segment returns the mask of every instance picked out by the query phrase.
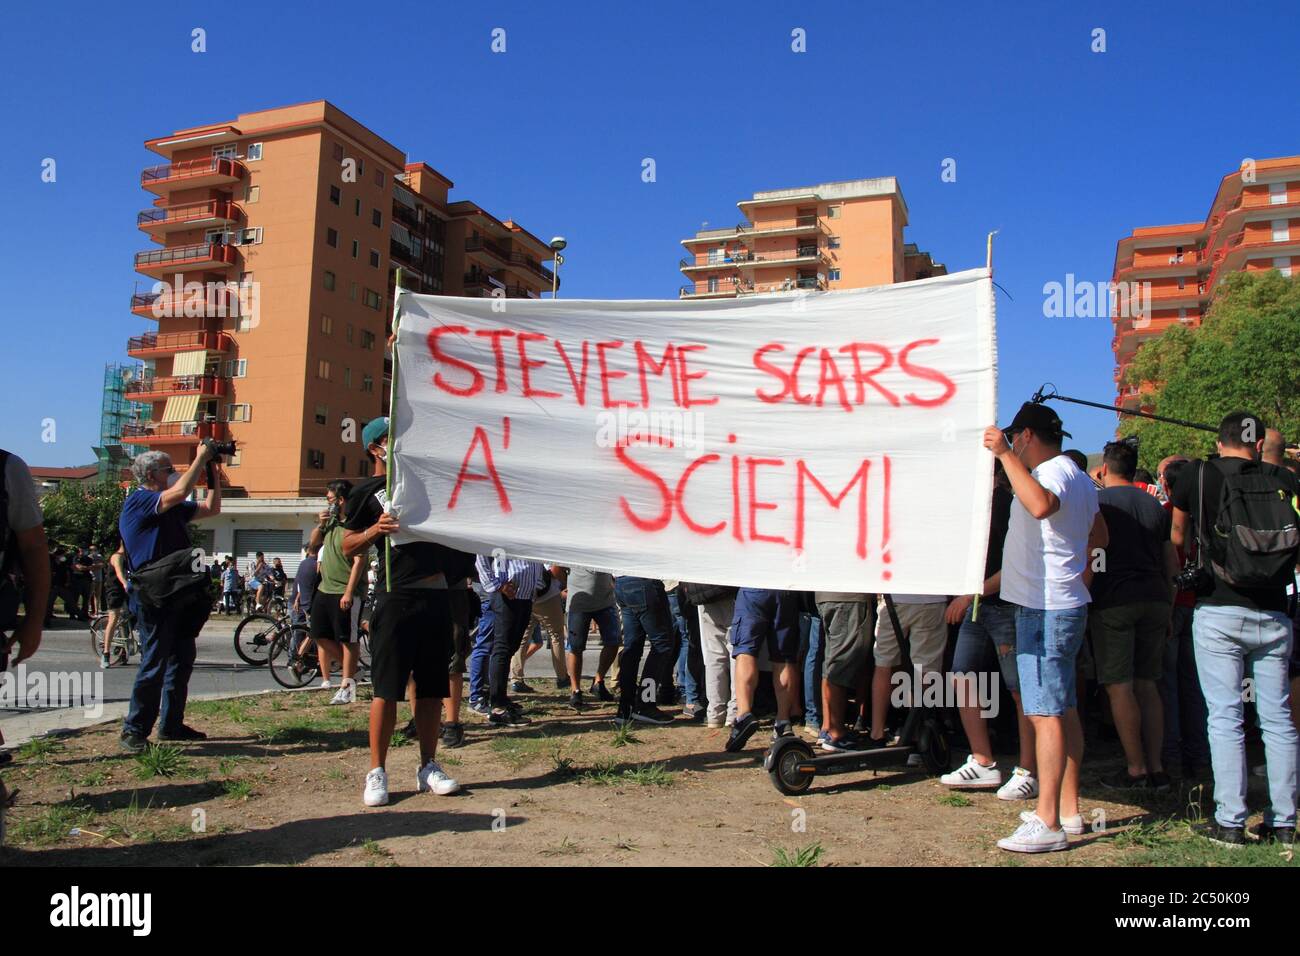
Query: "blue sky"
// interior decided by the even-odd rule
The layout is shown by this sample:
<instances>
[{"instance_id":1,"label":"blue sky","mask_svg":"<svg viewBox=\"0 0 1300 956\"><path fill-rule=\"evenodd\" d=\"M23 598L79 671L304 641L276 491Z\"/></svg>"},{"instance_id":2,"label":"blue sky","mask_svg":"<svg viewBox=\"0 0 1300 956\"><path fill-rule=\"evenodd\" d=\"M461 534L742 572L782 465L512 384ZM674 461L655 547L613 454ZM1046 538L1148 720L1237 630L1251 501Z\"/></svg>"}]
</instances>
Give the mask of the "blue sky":
<instances>
[{"instance_id":1,"label":"blue sky","mask_svg":"<svg viewBox=\"0 0 1300 956\"><path fill-rule=\"evenodd\" d=\"M125 339L148 327L127 310L132 254L151 245L134 224L150 197L138 188L139 169L156 161L141 142L177 128L232 119L240 112L324 98L456 181L456 192L542 235L566 235L565 292L583 298L675 298L682 236L739 221L735 202L756 190L872 176L898 176L912 217L907 235L954 271L983 264L985 233L996 228L995 278L1013 299L998 294L1001 421L1047 379L1066 394L1107 402L1113 397L1110 323L1103 318L1044 318L1043 283L1109 279L1116 240L1135 226L1202 218L1220 178L1244 159L1300 153L1294 97L1300 22L1291 3L1067 4L1013 4L741 3L321 3L25 4L7 9L0 56L8 146L0 151L6 229L0 231L0 282L6 293L0 381L6 412L0 442L36 465L68 465L93 461L104 362L123 359ZM1112 415L1061 405L1076 445L1094 451L1114 428ZM490 52L491 30L505 28L507 53ZM207 53L190 50L193 28L207 30ZM57 160L57 183L40 181L45 157ZM806 30L807 53L790 51L794 28ZM1091 52L1094 28L1106 30L1106 53ZM941 163L956 159L957 182L941 181ZM645 157L656 162L657 182L640 180ZM56 442L41 441L46 418L57 422Z\"/></svg>"}]
</instances>

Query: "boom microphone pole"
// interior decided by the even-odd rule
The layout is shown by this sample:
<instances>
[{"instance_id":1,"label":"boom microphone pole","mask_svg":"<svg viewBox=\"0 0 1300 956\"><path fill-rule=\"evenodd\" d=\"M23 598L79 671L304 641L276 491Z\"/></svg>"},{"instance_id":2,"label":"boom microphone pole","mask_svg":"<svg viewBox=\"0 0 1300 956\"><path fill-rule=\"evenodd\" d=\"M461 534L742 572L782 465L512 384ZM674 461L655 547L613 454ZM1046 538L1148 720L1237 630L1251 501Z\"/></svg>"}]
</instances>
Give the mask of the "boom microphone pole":
<instances>
[{"instance_id":1,"label":"boom microphone pole","mask_svg":"<svg viewBox=\"0 0 1300 956\"><path fill-rule=\"evenodd\" d=\"M1031 398L1031 403L1040 404L1049 400L1057 400L1113 412L1117 414L1145 418L1218 434L1218 427L1188 421L1138 410L1130 410L1123 408L1061 395L1056 390L1052 383L1045 383Z\"/></svg>"}]
</instances>

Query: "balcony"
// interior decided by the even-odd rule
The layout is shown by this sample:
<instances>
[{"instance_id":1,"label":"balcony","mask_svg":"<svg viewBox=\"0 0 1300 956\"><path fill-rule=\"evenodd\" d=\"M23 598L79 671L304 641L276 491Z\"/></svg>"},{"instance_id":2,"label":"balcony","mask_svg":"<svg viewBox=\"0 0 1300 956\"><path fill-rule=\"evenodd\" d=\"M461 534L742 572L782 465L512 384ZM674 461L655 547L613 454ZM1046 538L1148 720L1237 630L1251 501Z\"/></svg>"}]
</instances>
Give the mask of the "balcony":
<instances>
[{"instance_id":1,"label":"balcony","mask_svg":"<svg viewBox=\"0 0 1300 956\"><path fill-rule=\"evenodd\" d=\"M136 291L130 297L130 311L140 317L155 320L166 317L219 317L238 316L243 314L246 302L241 296L241 287L233 283L214 283L203 285L201 292L186 293L183 288L178 296L174 287L170 286L164 291Z\"/></svg>"},{"instance_id":2,"label":"balcony","mask_svg":"<svg viewBox=\"0 0 1300 956\"><path fill-rule=\"evenodd\" d=\"M514 285L505 287L505 294L507 298L519 298L536 299L540 298L539 294L535 291L521 285Z\"/></svg>"},{"instance_id":3,"label":"balcony","mask_svg":"<svg viewBox=\"0 0 1300 956\"><path fill-rule=\"evenodd\" d=\"M497 259L504 264L510 264L510 254L508 250L491 240L480 237L472 236L465 239L465 248L466 252L489 255Z\"/></svg>"},{"instance_id":4,"label":"balcony","mask_svg":"<svg viewBox=\"0 0 1300 956\"><path fill-rule=\"evenodd\" d=\"M245 177L246 169L242 163L228 158L207 157L198 159L146 168L141 175L141 187L158 195L165 195L177 188L192 188L227 185L239 181Z\"/></svg>"},{"instance_id":5,"label":"balcony","mask_svg":"<svg viewBox=\"0 0 1300 956\"><path fill-rule=\"evenodd\" d=\"M148 358L200 350L222 353L231 351L233 347L233 339L224 332L188 331L189 332L150 333L128 339L127 353L133 357Z\"/></svg>"},{"instance_id":6,"label":"balcony","mask_svg":"<svg viewBox=\"0 0 1300 956\"><path fill-rule=\"evenodd\" d=\"M757 251L746 249L742 249L725 256L712 258L703 262L690 262L685 259L680 260L679 266L682 271L737 268L759 268L802 263L819 260L824 256L816 245L806 245L786 249Z\"/></svg>"},{"instance_id":7,"label":"balcony","mask_svg":"<svg viewBox=\"0 0 1300 956\"><path fill-rule=\"evenodd\" d=\"M157 278L175 272L228 268L236 263L236 254L233 246L215 242L206 242L197 244L160 249L137 253L135 257L135 271Z\"/></svg>"},{"instance_id":8,"label":"balcony","mask_svg":"<svg viewBox=\"0 0 1300 956\"><path fill-rule=\"evenodd\" d=\"M162 236L172 232L201 228L241 224L244 220L244 213L240 207L230 201L212 200L203 202L170 206L148 208L138 213L137 222L139 228L154 237Z\"/></svg>"},{"instance_id":9,"label":"balcony","mask_svg":"<svg viewBox=\"0 0 1300 956\"><path fill-rule=\"evenodd\" d=\"M134 401L146 402L163 400L179 395L198 395L204 398L224 398L228 393L229 379L212 375L183 375L168 377L155 377L151 376L128 382L123 390L126 397Z\"/></svg>"},{"instance_id":10,"label":"balcony","mask_svg":"<svg viewBox=\"0 0 1300 956\"><path fill-rule=\"evenodd\" d=\"M509 258L510 265L517 267L523 267L549 284L554 281L554 273L535 260L519 252L511 252Z\"/></svg>"},{"instance_id":11,"label":"balcony","mask_svg":"<svg viewBox=\"0 0 1300 956\"><path fill-rule=\"evenodd\" d=\"M129 422L123 426L123 439L134 439L136 443L154 445L177 444L197 444L205 439L209 438L219 441L229 440L229 431L227 423L206 421L156 422Z\"/></svg>"},{"instance_id":12,"label":"balcony","mask_svg":"<svg viewBox=\"0 0 1300 956\"><path fill-rule=\"evenodd\" d=\"M804 291L825 291L828 287L826 280L820 277L808 276L781 280L767 283L741 282L737 284L737 290L740 295L762 294Z\"/></svg>"}]
</instances>

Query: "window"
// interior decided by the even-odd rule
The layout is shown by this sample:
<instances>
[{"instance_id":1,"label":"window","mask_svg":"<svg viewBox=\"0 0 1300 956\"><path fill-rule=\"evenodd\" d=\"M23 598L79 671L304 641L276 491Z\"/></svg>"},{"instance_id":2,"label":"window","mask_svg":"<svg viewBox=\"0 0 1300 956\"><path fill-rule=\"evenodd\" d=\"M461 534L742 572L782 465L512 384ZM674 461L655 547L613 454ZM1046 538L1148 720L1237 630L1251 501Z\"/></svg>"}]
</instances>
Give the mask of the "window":
<instances>
[{"instance_id":1,"label":"window","mask_svg":"<svg viewBox=\"0 0 1300 956\"><path fill-rule=\"evenodd\" d=\"M323 314L321 317L321 329L323 334L328 335L332 335L333 327L332 317Z\"/></svg>"},{"instance_id":2,"label":"window","mask_svg":"<svg viewBox=\"0 0 1300 956\"><path fill-rule=\"evenodd\" d=\"M1286 278L1290 278L1293 274L1290 257L1278 257L1273 259L1273 267L1278 270L1281 275Z\"/></svg>"},{"instance_id":3,"label":"window","mask_svg":"<svg viewBox=\"0 0 1300 956\"><path fill-rule=\"evenodd\" d=\"M358 295L358 286L356 282L350 282L349 299L352 301L357 301Z\"/></svg>"},{"instance_id":4,"label":"window","mask_svg":"<svg viewBox=\"0 0 1300 956\"><path fill-rule=\"evenodd\" d=\"M225 463L226 467L237 467L241 464L242 450L243 449L237 448L234 454L226 457Z\"/></svg>"},{"instance_id":5,"label":"window","mask_svg":"<svg viewBox=\"0 0 1300 956\"><path fill-rule=\"evenodd\" d=\"M336 274L329 270L324 270L324 288L328 291L334 291L336 283Z\"/></svg>"},{"instance_id":6,"label":"window","mask_svg":"<svg viewBox=\"0 0 1300 956\"><path fill-rule=\"evenodd\" d=\"M373 393L374 389L374 381L372 376L366 373L362 378L361 391L365 393Z\"/></svg>"},{"instance_id":7,"label":"window","mask_svg":"<svg viewBox=\"0 0 1300 956\"><path fill-rule=\"evenodd\" d=\"M1177 281L1177 288L1182 291L1185 287L1185 277L1179 277Z\"/></svg>"},{"instance_id":8,"label":"window","mask_svg":"<svg viewBox=\"0 0 1300 956\"><path fill-rule=\"evenodd\" d=\"M376 227L382 227L382 212L378 209L372 209L372 224Z\"/></svg>"},{"instance_id":9,"label":"window","mask_svg":"<svg viewBox=\"0 0 1300 956\"><path fill-rule=\"evenodd\" d=\"M260 186L249 184L246 186L244 202L250 204L258 202L260 198Z\"/></svg>"},{"instance_id":10,"label":"window","mask_svg":"<svg viewBox=\"0 0 1300 956\"><path fill-rule=\"evenodd\" d=\"M380 253L376 249L371 249L369 257L370 265L375 268L379 268L381 263Z\"/></svg>"},{"instance_id":11,"label":"window","mask_svg":"<svg viewBox=\"0 0 1300 956\"><path fill-rule=\"evenodd\" d=\"M230 404L227 408L227 421L232 422L246 422L251 420L251 405L245 403L241 404Z\"/></svg>"},{"instance_id":12,"label":"window","mask_svg":"<svg viewBox=\"0 0 1300 956\"><path fill-rule=\"evenodd\" d=\"M225 376L231 378L239 378L246 377L247 369L247 359L236 359L226 361Z\"/></svg>"},{"instance_id":13,"label":"window","mask_svg":"<svg viewBox=\"0 0 1300 956\"><path fill-rule=\"evenodd\" d=\"M340 456L340 464L339 471L340 475L345 475L347 470L347 456Z\"/></svg>"},{"instance_id":14,"label":"window","mask_svg":"<svg viewBox=\"0 0 1300 956\"><path fill-rule=\"evenodd\" d=\"M1270 204L1285 204L1287 201L1287 184L1284 182L1269 183L1269 198Z\"/></svg>"},{"instance_id":15,"label":"window","mask_svg":"<svg viewBox=\"0 0 1300 956\"><path fill-rule=\"evenodd\" d=\"M827 217L831 219L839 219L841 216L842 206L838 205L828 206Z\"/></svg>"},{"instance_id":16,"label":"window","mask_svg":"<svg viewBox=\"0 0 1300 956\"><path fill-rule=\"evenodd\" d=\"M330 364L328 360L322 359L318 361L318 378L329 381L330 377Z\"/></svg>"},{"instance_id":17,"label":"window","mask_svg":"<svg viewBox=\"0 0 1300 956\"><path fill-rule=\"evenodd\" d=\"M1289 241L1289 220L1283 219L1273 220L1271 224L1272 230L1272 241L1277 242L1282 242Z\"/></svg>"},{"instance_id":18,"label":"window","mask_svg":"<svg viewBox=\"0 0 1300 956\"><path fill-rule=\"evenodd\" d=\"M333 146L332 154L334 160L341 163L345 155L345 151L343 145L336 142Z\"/></svg>"},{"instance_id":19,"label":"window","mask_svg":"<svg viewBox=\"0 0 1300 956\"><path fill-rule=\"evenodd\" d=\"M249 286L253 284L254 278L254 273L250 271L246 272L241 272L239 279L239 284L242 286Z\"/></svg>"},{"instance_id":20,"label":"window","mask_svg":"<svg viewBox=\"0 0 1300 956\"><path fill-rule=\"evenodd\" d=\"M329 201L334 205L339 206L341 201L341 191L339 187L331 184L329 191Z\"/></svg>"},{"instance_id":21,"label":"window","mask_svg":"<svg viewBox=\"0 0 1300 956\"><path fill-rule=\"evenodd\" d=\"M354 239L351 244L351 254L352 258L357 259L359 255L359 241Z\"/></svg>"},{"instance_id":22,"label":"window","mask_svg":"<svg viewBox=\"0 0 1300 956\"><path fill-rule=\"evenodd\" d=\"M374 181L376 186L381 189L385 186L385 178L382 170L376 170L374 176Z\"/></svg>"},{"instance_id":23,"label":"window","mask_svg":"<svg viewBox=\"0 0 1300 956\"><path fill-rule=\"evenodd\" d=\"M348 344L353 344L354 340L354 326L350 323L348 323L346 329L346 340Z\"/></svg>"},{"instance_id":24,"label":"window","mask_svg":"<svg viewBox=\"0 0 1300 956\"><path fill-rule=\"evenodd\" d=\"M375 333L363 330L361 334L360 347L366 350L374 350L376 339Z\"/></svg>"},{"instance_id":25,"label":"window","mask_svg":"<svg viewBox=\"0 0 1300 956\"><path fill-rule=\"evenodd\" d=\"M245 158L248 161L257 161L262 159L263 144L259 142L249 144L246 151Z\"/></svg>"},{"instance_id":26,"label":"window","mask_svg":"<svg viewBox=\"0 0 1300 956\"><path fill-rule=\"evenodd\" d=\"M719 282L718 277L714 276L707 279L707 291L710 293L714 293L719 291Z\"/></svg>"},{"instance_id":27,"label":"window","mask_svg":"<svg viewBox=\"0 0 1300 956\"><path fill-rule=\"evenodd\" d=\"M840 248L840 237L836 236L829 236L827 245L829 249L836 249Z\"/></svg>"},{"instance_id":28,"label":"window","mask_svg":"<svg viewBox=\"0 0 1300 956\"><path fill-rule=\"evenodd\" d=\"M320 425L326 425L328 417L328 409L326 405L320 404L316 404L314 411L315 422Z\"/></svg>"},{"instance_id":29,"label":"window","mask_svg":"<svg viewBox=\"0 0 1300 956\"><path fill-rule=\"evenodd\" d=\"M367 460L363 457L358 464L358 477L367 477L368 475Z\"/></svg>"},{"instance_id":30,"label":"window","mask_svg":"<svg viewBox=\"0 0 1300 956\"><path fill-rule=\"evenodd\" d=\"M357 171L359 175L364 174L365 163L364 158L357 158Z\"/></svg>"},{"instance_id":31,"label":"window","mask_svg":"<svg viewBox=\"0 0 1300 956\"><path fill-rule=\"evenodd\" d=\"M381 298L378 293L369 289L365 290L364 304L368 307L379 310L381 306Z\"/></svg>"},{"instance_id":32,"label":"window","mask_svg":"<svg viewBox=\"0 0 1300 956\"><path fill-rule=\"evenodd\" d=\"M326 237L327 245L334 248L338 248L338 231L332 228L327 228L327 232Z\"/></svg>"},{"instance_id":33,"label":"window","mask_svg":"<svg viewBox=\"0 0 1300 956\"><path fill-rule=\"evenodd\" d=\"M230 240L232 245L241 245L260 244L262 241L262 227L257 227L240 230L230 234Z\"/></svg>"},{"instance_id":34,"label":"window","mask_svg":"<svg viewBox=\"0 0 1300 956\"><path fill-rule=\"evenodd\" d=\"M345 388L352 388L352 376L350 367L344 367L343 382Z\"/></svg>"},{"instance_id":35,"label":"window","mask_svg":"<svg viewBox=\"0 0 1300 956\"><path fill-rule=\"evenodd\" d=\"M359 197L354 200L354 214L359 217L361 210L361 201Z\"/></svg>"},{"instance_id":36,"label":"window","mask_svg":"<svg viewBox=\"0 0 1300 956\"><path fill-rule=\"evenodd\" d=\"M839 281L841 278L841 270L837 268L831 268L828 273L829 281Z\"/></svg>"},{"instance_id":37,"label":"window","mask_svg":"<svg viewBox=\"0 0 1300 956\"><path fill-rule=\"evenodd\" d=\"M237 144L226 144L224 145L216 146L212 148L212 155L214 159L234 159L237 155Z\"/></svg>"},{"instance_id":38,"label":"window","mask_svg":"<svg viewBox=\"0 0 1300 956\"><path fill-rule=\"evenodd\" d=\"M308 449L308 464L310 468L317 470L323 470L325 467L325 456L323 451L312 449Z\"/></svg>"}]
</instances>

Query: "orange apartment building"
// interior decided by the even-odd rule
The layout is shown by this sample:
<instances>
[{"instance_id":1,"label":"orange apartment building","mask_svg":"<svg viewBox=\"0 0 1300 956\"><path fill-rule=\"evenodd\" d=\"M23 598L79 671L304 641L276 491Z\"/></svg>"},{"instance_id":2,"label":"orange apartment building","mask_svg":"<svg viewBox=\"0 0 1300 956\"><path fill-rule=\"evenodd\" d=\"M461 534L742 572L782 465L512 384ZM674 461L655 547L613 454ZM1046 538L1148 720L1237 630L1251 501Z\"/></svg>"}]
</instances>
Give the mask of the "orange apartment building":
<instances>
[{"instance_id":1,"label":"orange apartment building","mask_svg":"<svg viewBox=\"0 0 1300 956\"><path fill-rule=\"evenodd\" d=\"M1300 265L1300 155L1256 161L1253 168L1235 171L1223 177L1204 221L1139 228L1118 241L1112 281L1122 292L1112 303L1114 374L1117 390L1116 405L1132 409L1144 408L1143 396L1154 390L1154 383L1126 383L1122 381L1138 347L1177 323L1198 327L1222 278L1230 272L1276 269L1288 276ZM1148 288L1147 294L1137 294L1145 309L1123 299L1122 291Z\"/></svg>"},{"instance_id":2,"label":"orange apartment building","mask_svg":"<svg viewBox=\"0 0 1300 956\"><path fill-rule=\"evenodd\" d=\"M747 221L732 228L703 230L681 241L688 254L679 263L683 276L692 283L679 289L680 298L723 298L776 292L862 288L946 274L946 268L903 238L909 212L895 177L882 177L759 192L737 204Z\"/></svg>"},{"instance_id":3,"label":"orange apartment building","mask_svg":"<svg viewBox=\"0 0 1300 956\"><path fill-rule=\"evenodd\" d=\"M427 293L537 297L552 284L549 246L515 222L495 217L470 201L449 201L452 181L425 163L408 163L404 152L325 101L248 113L226 122L180 130L144 144L165 161L142 171L141 186L153 197L137 224L153 245L135 255L135 270L149 279L131 298L131 311L152 326L127 342L128 354L144 363L143 374L129 384L127 398L151 406L148 420L126 425L122 441L165 451L184 469L204 437L236 440L240 452L221 469L226 500L208 550L244 557L259 549L295 564L328 480L368 476L371 467L358 440L362 424L387 410L392 361L386 350L397 269L401 268L403 288Z\"/></svg>"}]
</instances>

